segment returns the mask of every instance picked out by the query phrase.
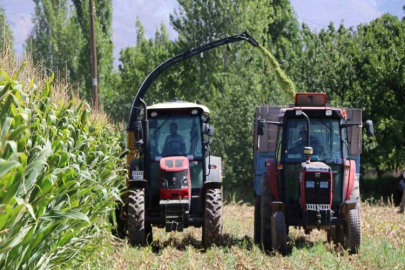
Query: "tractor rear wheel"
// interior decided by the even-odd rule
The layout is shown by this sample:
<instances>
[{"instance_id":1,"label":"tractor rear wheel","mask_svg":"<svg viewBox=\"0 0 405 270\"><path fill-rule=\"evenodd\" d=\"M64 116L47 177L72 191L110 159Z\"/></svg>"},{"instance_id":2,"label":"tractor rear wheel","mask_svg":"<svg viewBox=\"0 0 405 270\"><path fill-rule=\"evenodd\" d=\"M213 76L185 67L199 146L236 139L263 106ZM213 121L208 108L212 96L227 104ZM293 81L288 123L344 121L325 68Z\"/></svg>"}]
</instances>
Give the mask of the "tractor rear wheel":
<instances>
[{"instance_id":1,"label":"tractor rear wheel","mask_svg":"<svg viewBox=\"0 0 405 270\"><path fill-rule=\"evenodd\" d=\"M273 250L277 251L281 254L285 254L286 252L286 245L287 239L286 230L286 226L284 214L282 211L277 211L272 214L271 220L272 244L272 246Z\"/></svg>"},{"instance_id":2,"label":"tractor rear wheel","mask_svg":"<svg viewBox=\"0 0 405 270\"><path fill-rule=\"evenodd\" d=\"M261 237L260 241L260 245L263 250L267 251L271 251L272 247L272 238L271 229L272 213L269 205L273 202L273 198L267 176L267 173L264 173L262 177L261 185L260 208L261 229L260 236Z\"/></svg>"},{"instance_id":3,"label":"tractor rear wheel","mask_svg":"<svg viewBox=\"0 0 405 270\"><path fill-rule=\"evenodd\" d=\"M129 241L132 246L146 246L146 241L147 231L145 224L145 204L144 199L145 195L144 188L129 189L128 200L128 235Z\"/></svg>"},{"instance_id":4,"label":"tractor rear wheel","mask_svg":"<svg viewBox=\"0 0 405 270\"><path fill-rule=\"evenodd\" d=\"M260 245L261 239L261 225L260 206L260 196L256 196L255 201L254 221L254 243L258 245Z\"/></svg>"},{"instance_id":5,"label":"tractor rear wheel","mask_svg":"<svg viewBox=\"0 0 405 270\"><path fill-rule=\"evenodd\" d=\"M222 189L206 189L205 212L205 217L203 229L203 244L205 248L214 245L220 245L222 240L223 224L222 208L223 204L222 199Z\"/></svg>"}]
</instances>

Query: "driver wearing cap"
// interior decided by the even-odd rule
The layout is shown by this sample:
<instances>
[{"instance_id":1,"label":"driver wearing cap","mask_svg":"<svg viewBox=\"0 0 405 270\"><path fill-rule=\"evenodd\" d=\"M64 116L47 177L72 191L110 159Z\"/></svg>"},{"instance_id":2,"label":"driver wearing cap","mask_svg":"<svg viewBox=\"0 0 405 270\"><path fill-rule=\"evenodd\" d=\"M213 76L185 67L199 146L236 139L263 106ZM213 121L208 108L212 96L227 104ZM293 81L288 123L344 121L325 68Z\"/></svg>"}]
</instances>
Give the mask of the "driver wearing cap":
<instances>
[{"instance_id":1,"label":"driver wearing cap","mask_svg":"<svg viewBox=\"0 0 405 270\"><path fill-rule=\"evenodd\" d=\"M163 153L172 154L180 154L185 153L185 141L183 137L177 133L178 125L174 122L173 121L170 125L170 135L167 136L165 140L163 151Z\"/></svg>"}]
</instances>

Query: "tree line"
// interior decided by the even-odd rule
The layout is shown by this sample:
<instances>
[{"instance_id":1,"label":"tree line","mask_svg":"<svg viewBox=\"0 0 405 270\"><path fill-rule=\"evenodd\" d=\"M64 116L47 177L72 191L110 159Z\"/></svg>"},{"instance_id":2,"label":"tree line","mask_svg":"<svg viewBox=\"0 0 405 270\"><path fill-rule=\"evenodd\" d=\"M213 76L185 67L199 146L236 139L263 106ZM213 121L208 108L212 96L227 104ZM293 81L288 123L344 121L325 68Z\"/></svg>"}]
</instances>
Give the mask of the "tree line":
<instances>
[{"instance_id":1,"label":"tree line","mask_svg":"<svg viewBox=\"0 0 405 270\"><path fill-rule=\"evenodd\" d=\"M375 121L375 138L364 138L362 168L377 170L381 175L384 171L402 168L405 160L405 20L386 14L368 23L348 28L341 24L336 26L331 22L327 28L317 31L311 30L305 23L300 24L289 0L179 0L179 8L170 13L170 23L179 36L176 40L171 40L164 24L157 29L154 38L146 39L142 21L136 20L136 45L121 50L118 71L113 66L112 17L112 0L100 0L95 2L96 16L97 53L99 72L100 100L105 112L115 121L127 120L135 94L147 74L156 66L170 57L189 49L217 39L247 31L274 55L300 92L327 92L329 102L336 106L359 108L364 110L363 117ZM166 71L151 87L146 97L147 104L166 101L174 97L207 105L212 113L212 122L216 129L213 146L214 154L223 156L225 182L228 188L250 187L253 181L252 160L252 121L255 107L264 104L287 104L292 102L288 94L281 89L260 53L247 44L239 43L218 48L181 63ZM89 25L87 0L34 0L36 8L33 18L34 27L25 44L25 50L32 55L34 61L43 65L45 71L57 71L77 85L81 96L90 101L91 95L91 79ZM4 33L11 35L7 25L2 23L0 27ZM5 13L0 11L0 23Z\"/></svg>"}]
</instances>

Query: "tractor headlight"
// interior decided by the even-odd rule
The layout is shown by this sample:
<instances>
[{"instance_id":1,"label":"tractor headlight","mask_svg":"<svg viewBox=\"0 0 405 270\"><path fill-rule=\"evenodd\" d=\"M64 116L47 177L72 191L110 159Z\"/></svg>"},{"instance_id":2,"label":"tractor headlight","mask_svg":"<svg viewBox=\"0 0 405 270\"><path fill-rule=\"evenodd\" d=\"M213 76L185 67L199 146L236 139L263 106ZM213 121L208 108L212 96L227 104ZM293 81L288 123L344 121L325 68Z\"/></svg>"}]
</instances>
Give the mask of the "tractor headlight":
<instances>
[{"instance_id":1,"label":"tractor headlight","mask_svg":"<svg viewBox=\"0 0 405 270\"><path fill-rule=\"evenodd\" d=\"M306 188L314 188L315 186L315 182L313 181L306 181Z\"/></svg>"},{"instance_id":2,"label":"tractor headlight","mask_svg":"<svg viewBox=\"0 0 405 270\"><path fill-rule=\"evenodd\" d=\"M167 188L167 181L162 179L162 186L163 188Z\"/></svg>"},{"instance_id":3,"label":"tractor headlight","mask_svg":"<svg viewBox=\"0 0 405 270\"><path fill-rule=\"evenodd\" d=\"M184 178L181 183L181 187L182 189L187 188L188 184L187 178Z\"/></svg>"},{"instance_id":4,"label":"tractor headlight","mask_svg":"<svg viewBox=\"0 0 405 270\"><path fill-rule=\"evenodd\" d=\"M324 181L320 182L320 188L329 188L329 183L327 182L322 182Z\"/></svg>"}]
</instances>

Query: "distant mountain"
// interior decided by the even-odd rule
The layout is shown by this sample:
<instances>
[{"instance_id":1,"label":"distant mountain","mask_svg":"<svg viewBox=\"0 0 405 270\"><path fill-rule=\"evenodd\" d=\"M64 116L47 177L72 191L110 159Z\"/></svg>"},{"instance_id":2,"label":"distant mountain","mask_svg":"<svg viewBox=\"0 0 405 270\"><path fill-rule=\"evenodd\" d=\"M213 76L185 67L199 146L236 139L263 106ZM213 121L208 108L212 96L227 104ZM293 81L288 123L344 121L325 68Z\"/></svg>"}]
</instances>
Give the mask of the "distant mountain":
<instances>
[{"instance_id":1,"label":"distant mountain","mask_svg":"<svg viewBox=\"0 0 405 270\"><path fill-rule=\"evenodd\" d=\"M307 23L311 29L320 29L326 27L332 20L336 26L343 20L346 27L355 26L361 23L366 23L380 16L384 13L389 13L397 16L401 18L405 16L402 7L405 3L405 0L295 0L290 0L297 14L299 21ZM135 23L137 16L142 22L145 29L146 38L153 38L156 30L162 22L166 25L171 39L177 39L177 34L170 25L169 16L178 5L177 0L113 0L114 13L113 14L113 31L115 65L118 66L119 53L122 48L135 45ZM31 0L0 0L0 5L5 8L7 19L14 33L16 53L22 54L23 49L23 45L27 37L33 26L31 20L31 16L34 11L34 2Z\"/></svg>"}]
</instances>

